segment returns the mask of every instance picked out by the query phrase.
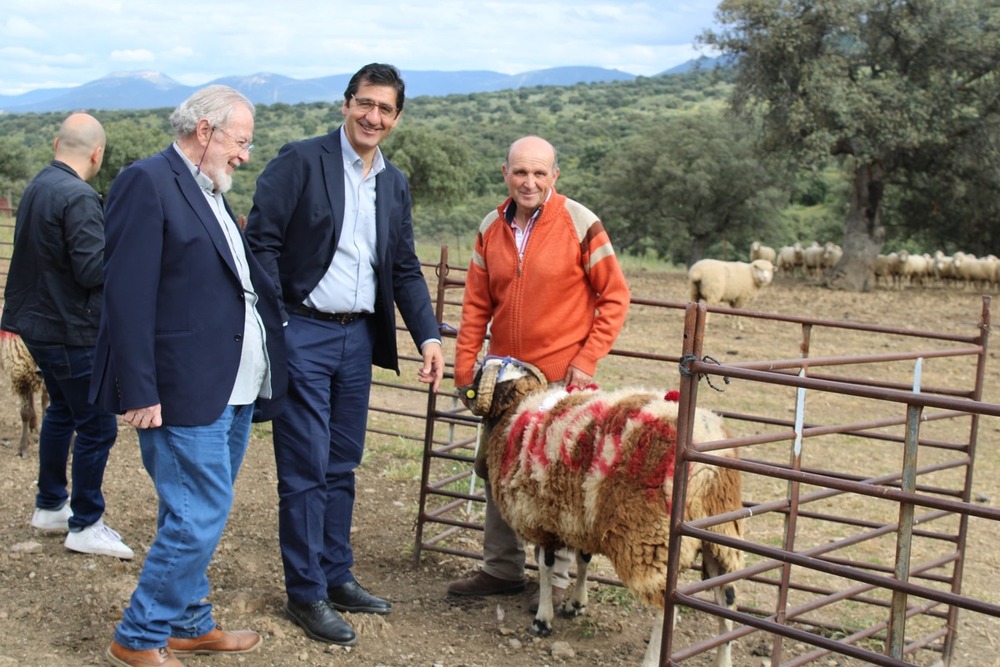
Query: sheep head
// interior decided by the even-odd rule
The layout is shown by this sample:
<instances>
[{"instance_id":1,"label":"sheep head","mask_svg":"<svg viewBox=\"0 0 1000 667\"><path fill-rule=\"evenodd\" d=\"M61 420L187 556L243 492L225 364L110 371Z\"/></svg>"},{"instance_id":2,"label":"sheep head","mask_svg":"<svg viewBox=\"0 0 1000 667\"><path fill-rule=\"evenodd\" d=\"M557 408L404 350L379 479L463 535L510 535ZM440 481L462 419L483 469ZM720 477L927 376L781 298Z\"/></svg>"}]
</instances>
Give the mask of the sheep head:
<instances>
[{"instance_id":1,"label":"sheep head","mask_svg":"<svg viewBox=\"0 0 1000 667\"><path fill-rule=\"evenodd\" d=\"M524 396L547 386L547 380L544 374L535 366L510 357L500 357L488 356L478 370L471 389L470 408L473 414L486 418L496 419L522 400Z\"/></svg>"},{"instance_id":2,"label":"sheep head","mask_svg":"<svg viewBox=\"0 0 1000 667\"><path fill-rule=\"evenodd\" d=\"M754 283L759 287L765 286L771 283L774 273L774 266L770 261L763 259L758 259L751 262L751 269L753 276Z\"/></svg>"}]
</instances>

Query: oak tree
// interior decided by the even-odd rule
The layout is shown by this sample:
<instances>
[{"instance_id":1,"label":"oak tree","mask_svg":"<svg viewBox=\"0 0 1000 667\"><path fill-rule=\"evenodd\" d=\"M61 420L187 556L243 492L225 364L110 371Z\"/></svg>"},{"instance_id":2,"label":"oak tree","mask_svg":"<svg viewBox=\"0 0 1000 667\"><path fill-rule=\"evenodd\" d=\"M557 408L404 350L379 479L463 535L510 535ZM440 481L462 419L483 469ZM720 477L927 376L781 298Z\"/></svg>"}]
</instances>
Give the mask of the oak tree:
<instances>
[{"instance_id":1,"label":"oak tree","mask_svg":"<svg viewBox=\"0 0 1000 667\"><path fill-rule=\"evenodd\" d=\"M735 59L738 74L731 102L738 112L762 118L766 145L812 161L822 152L842 157L851 175L850 200L844 226L843 257L824 279L831 288L864 291L874 287L873 263L884 242L885 230L880 213L889 177L903 168L916 173L925 167L915 160L932 146L945 150L959 139L990 131L1000 113L1000 17L995 0L722 0L716 12L718 29L705 32L700 41Z\"/></svg>"}]
</instances>

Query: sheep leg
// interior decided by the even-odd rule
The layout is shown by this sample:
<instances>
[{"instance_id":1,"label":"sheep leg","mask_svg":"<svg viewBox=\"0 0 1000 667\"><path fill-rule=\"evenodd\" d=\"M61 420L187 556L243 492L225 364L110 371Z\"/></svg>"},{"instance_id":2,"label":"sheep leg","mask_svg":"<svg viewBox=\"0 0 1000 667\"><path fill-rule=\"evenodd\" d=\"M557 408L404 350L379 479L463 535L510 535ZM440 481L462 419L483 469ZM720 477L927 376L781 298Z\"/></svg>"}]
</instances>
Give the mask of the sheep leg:
<instances>
[{"instance_id":1,"label":"sheep leg","mask_svg":"<svg viewBox=\"0 0 1000 667\"><path fill-rule=\"evenodd\" d=\"M591 555L583 552L576 551L577 573L576 581L572 592L563 602L560 609L560 614L565 617L572 618L585 614L588 602L587 573Z\"/></svg>"},{"instance_id":2,"label":"sheep leg","mask_svg":"<svg viewBox=\"0 0 1000 667\"><path fill-rule=\"evenodd\" d=\"M552 595L552 572L555 561L555 549L540 547L541 558L538 564L539 576L539 603L535 618L529 630L534 634L540 637L545 637L550 635L552 631L552 622L554 615Z\"/></svg>"},{"instance_id":3,"label":"sheep leg","mask_svg":"<svg viewBox=\"0 0 1000 667\"><path fill-rule=\"evenodd\" d=\"M664 617L664 613L661 608L657 613L652 629L645 654L641 663L642 667L658 667L660 664L660 659L662 640Z\"/></svg>"},{"instance_id":4,"label":"sheep leg","mask_svg":"<svg viewBox=\"0 0 1000 667\"><path fill-rule=\"evenodd\" d=\"M17 452L17 457L24 457L29 447L29 429L28 422L22 420L22 431Z\"/></svg>"},{"instance_id":5,"label":"sheep leg","mask_svg":"<svg viewBox=\"0 0 1000 667\"><path fill-rule=\"evenodd\" d=\"M731 583L713 588L715 603L730 610L735 610L735 586ZM708 544L704 544L702 551L704 573L707 578L711 578L721 575L723 569L719 561L711 551ZM732 641L730 640L720 645L717 650L715 663L715 667L732 667ZM733 624L731 620L720 616L718 625L719 635L726 634L732 630Z\"/></svg>"},{"instance_id":6,"label":"sheep leg","mask_svg":"<svg viewBox=\"0 0 1000 667\"><path fill-rule=\"evenodd\" d=\"M37 415L35 410L33 393L21 396L20 416L22 423L22 431L17 454L20 457L24 457L29 445L29 433L37 428Z\"/></svg>"},{"instance_id":7,"label":"sheep leg","mask_svg":"<svg viewBox=\"0 0 1000 667\"><path fill-rule=\"evenodd\" d=\"M642 663L642 667L658 667L660 663L664 617L662 608L657 614ZM731 609L735 609L735 587L731 584L723 586L718 586L713 589L715 600L718 605ZM732 667L732 640L718 646L714 667ZM706 578L718 576L722 569L718 561L705 545L703 552L703 559ZM719 617L719 636L732 630L732 621L728 619ZM674 607L674 624L676 628L677 608Z\"/></svg>"}]
</instances>

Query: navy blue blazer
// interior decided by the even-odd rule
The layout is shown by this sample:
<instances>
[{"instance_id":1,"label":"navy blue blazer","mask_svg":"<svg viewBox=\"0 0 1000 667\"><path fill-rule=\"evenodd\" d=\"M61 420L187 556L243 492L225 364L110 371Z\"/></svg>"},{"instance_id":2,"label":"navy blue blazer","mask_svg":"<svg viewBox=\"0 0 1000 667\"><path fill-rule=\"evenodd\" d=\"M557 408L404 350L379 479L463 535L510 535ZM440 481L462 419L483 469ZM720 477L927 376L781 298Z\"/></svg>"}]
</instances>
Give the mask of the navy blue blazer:
<instances>
[{"instance_id":1,"label":"navy blue blazer","mask_svg":"<svg viewBox=\"0 0 1000 667\"><path fill-rule=\"evenodd\" d=\"M240 363L245 315L244 293L227 241L215 215L186 163L171 146L161 153L134 163L115 178L107 198L104 307L99 331L90 398L97 405L115 413L160 404L164 424L176 426L207 425L217 420L228 403ZM287 380L287 365L278 295L242 236L260 314L265 327L274 402L284 396Z\"/></svg>"},{"instance_id":2,"label":"navy blue blazer","mask_svg":"<svg viewBox=\"0 0 1000 667\"><path fill-rule=\"evenodd\" d=\"M342 231L345 200L342 150L339 129L326 135L286 144L264 169L258 178L246 232L250 247L280 290L284 309L301 304L319 282L331 264ZM377 286L373 364L399 372L394 303L399 310L415 345L440 335L428 288L415 252L408 181L402 172L386 160L386 169L376 177L376 204Z\"/></svg>"}]
</instances>

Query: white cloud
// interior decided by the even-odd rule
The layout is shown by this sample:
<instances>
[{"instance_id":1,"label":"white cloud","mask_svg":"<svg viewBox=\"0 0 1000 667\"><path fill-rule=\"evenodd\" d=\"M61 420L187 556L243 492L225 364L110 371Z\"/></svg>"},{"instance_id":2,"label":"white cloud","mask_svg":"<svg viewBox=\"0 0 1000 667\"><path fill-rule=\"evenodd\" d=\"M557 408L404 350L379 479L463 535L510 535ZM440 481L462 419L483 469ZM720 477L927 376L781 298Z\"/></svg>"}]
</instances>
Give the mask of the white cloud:
<instances>
[{"instance_id":1,"label":"white cloud","mask_svg":"<svg viewBox=\"0 0 1000 667\"><path fill-rule=\"evenodd\" d=\"M148 63L156 61L156 58L152 52L147 49L132 49L130 50L120 50L112 51L110 55L110 60L114 62L130 64L131 63Z\"/></svg>"},{"instance_id":2,"label":"white cloud","mask_svg":"<svg viewBox=\"0 0 1000 667\"><path fill-rule=\"evenodd\" d=\"M11 16L4 20L2 30L6 39L40 39L46 37L46 32L31 21L20 16Z\"/></svg>"},{"instance_id":3,"label":"white cloud","mask_svg":"<svg viewBox=\"0 0 1000 667\"><path fill-rule=\"evenodd\" d=\"M599 66L650 76L698 55L690 46L696 36L711 24L717 0L688 0L671 4L655 0L486 0L474 4L465 0L384 0L378 12L369 12L343 0L283 0L277 3L218 0L207 5L193 0L92 0L85 6L67 6L63 0L33 0L18 7L17 15L2 20L5 47L0 49L0 94L10 94L48 85L80 85L132 64L155 70L187 85L197 85L222 76L272 72L301 79L350 72L371 61L391 62L404 70L490 70L510 74L550 67L573 65Z\"/></svg>"}]
</instances>

